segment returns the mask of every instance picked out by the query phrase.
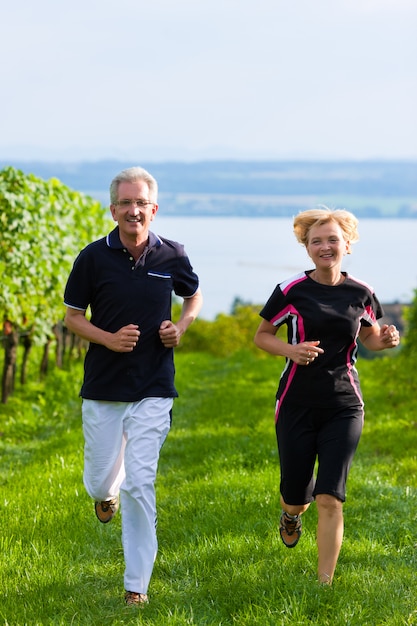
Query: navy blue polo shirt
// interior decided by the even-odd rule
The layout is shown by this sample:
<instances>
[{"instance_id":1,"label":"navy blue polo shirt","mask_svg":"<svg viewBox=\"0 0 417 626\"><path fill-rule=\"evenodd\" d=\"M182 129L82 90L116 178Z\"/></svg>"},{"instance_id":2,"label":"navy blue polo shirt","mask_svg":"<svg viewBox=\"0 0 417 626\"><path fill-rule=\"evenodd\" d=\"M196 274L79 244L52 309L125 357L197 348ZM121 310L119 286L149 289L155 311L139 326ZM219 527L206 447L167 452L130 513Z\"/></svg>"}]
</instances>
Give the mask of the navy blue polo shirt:
<instances>
[{"instance_id":1,"label":"navy blue polo shirt","mask_svg":"<svg viewBox=\"0 0 417 626\"><path fill-rule=\"evenodd\" d=\"M178 396L174 383L174 368L173 349L164 347L158 333L161 322L171 318L172 292L183 298L192 297L198 289L199 281L181 244L158 236L150 231L148 246L137 264L120 241L118 226L108 236L92 243L82 250L75 261L65 289L64 302L67 307L84 310L90 306L92 323L103 330L115 332L127 324L137 324L141 333L137 344L133 351L128 353L116 353L99 344L90 343L85 360L84 379L80 394L85 399L132 402L148 397L174 397Z\"/></svg>"}]
</instances>

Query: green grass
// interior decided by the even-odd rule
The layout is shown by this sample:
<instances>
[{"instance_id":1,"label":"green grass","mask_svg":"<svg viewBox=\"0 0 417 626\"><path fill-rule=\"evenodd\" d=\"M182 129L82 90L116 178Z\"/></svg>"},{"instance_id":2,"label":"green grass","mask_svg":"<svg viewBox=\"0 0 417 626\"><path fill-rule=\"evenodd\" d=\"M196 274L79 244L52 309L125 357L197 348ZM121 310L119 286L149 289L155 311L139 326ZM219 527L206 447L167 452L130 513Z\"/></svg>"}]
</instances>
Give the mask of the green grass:
<instances>
[{"instance_id":1,"label":"green grass","mask_svg":"<svg viewBox=\"0 0 417 626\"><path fill-rule=\"evenodd\" d=\"M324 589L316 583L316 510L314 504L304 516L304 534L296 550L283 547L276 528L279 512L279 472L273 421L275 389L282 362L242 352L228 358L177 353L177 384L181 397L175 402L173 427L162 452L157 484L159 552L150 589L151 604L141 611L123 605L123 558L120 539L120 514L108 526L98 524L82 483L82 459L83 449L78 392L82 371L81 363L72 367L70 372L50 371L46 386L32 383L16 392L7 405L0 407L0 542L2 555L0 621L4 625L128 624L218 626L318 625L345 626L417 625L417 436L415 386L412 374L394 358L362 362L360 368L367 409L365 429L350 475L345 513L345 536L333 587Z\"/></svg>"}]
</instances>

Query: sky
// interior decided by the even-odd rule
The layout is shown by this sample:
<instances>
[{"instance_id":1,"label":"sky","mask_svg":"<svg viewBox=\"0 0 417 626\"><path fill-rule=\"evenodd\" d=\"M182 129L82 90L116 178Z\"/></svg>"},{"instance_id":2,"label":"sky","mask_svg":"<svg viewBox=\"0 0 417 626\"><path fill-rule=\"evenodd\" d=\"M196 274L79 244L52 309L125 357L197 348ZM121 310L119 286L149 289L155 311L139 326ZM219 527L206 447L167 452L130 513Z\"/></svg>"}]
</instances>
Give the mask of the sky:
<instances>
[{"instance_id":1,"label":"sky","mask_svg":"<svg viewBox=\"0 0 417 626\"><path fill-rule=\"evenodd\" d=\"M106 159L142 161L221 159L417 159L417 2L413 0L205 0L79 0L59 4L54 0L2 0L0 7L0 103L0 159L80 161Z\"/></svg>"}]
</instances>

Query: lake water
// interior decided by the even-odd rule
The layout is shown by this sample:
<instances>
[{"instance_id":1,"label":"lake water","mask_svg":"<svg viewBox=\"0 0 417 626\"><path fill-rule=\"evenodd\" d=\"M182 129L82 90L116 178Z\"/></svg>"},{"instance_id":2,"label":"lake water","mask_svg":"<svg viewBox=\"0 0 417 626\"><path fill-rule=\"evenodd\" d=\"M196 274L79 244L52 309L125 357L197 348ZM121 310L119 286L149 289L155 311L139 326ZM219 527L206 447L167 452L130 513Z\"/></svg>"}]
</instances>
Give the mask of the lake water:
<instances>
[{"instance_id":1,"label":"lake water","mask_svg":"<svg viewBox=\"0 0 417 626\"><path fill-rule=\"evenodd\" d=\"M156 216L152 230L158 234L183 243L194 269L199 276L204 297L204 306L200 317L211 320L220 312L229 313L235 298L257 304L264 304L277 283L300 271L313 267L305 250L296 240L292 233L292 218L188 217L164 217L162 211ZM361 219L359 223L360 241L352 246L352 254L345 257L343 269L373 286L381 303L410 302L417 287L417 220L395 219Z\"/></svg>"}]
</instances>

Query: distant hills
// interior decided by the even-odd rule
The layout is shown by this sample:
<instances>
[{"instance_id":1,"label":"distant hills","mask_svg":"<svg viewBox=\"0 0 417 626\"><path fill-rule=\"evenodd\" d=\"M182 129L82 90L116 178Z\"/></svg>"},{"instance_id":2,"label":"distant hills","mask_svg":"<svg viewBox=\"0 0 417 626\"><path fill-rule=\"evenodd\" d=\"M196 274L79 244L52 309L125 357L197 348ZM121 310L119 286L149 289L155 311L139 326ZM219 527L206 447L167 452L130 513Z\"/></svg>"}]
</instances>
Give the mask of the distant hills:
<instances>
[{"instance_id":1,"label":"distant hills","mask_svg":"<svg viewBox=\"0 0 417 626\"><path fill-rule=\"evenodd\" d=\"M405 161L203 161L199 162L146 162L140 164L151 172L159 182L160 204L164 203L164 211L166 215L261 216L291 216L300 210L311 208L318 203L347 208L361 217L374 217L417 218L417 162ZM136 163L107 160L92 162L59 162L15 161L7 162L3 160L0 164L0 168L11 165L27 173L32 173L44 179L55 177L75 190L84 192L108 205L108 189L111 179L121 170Z\"/></svg>"}]
</instances>

